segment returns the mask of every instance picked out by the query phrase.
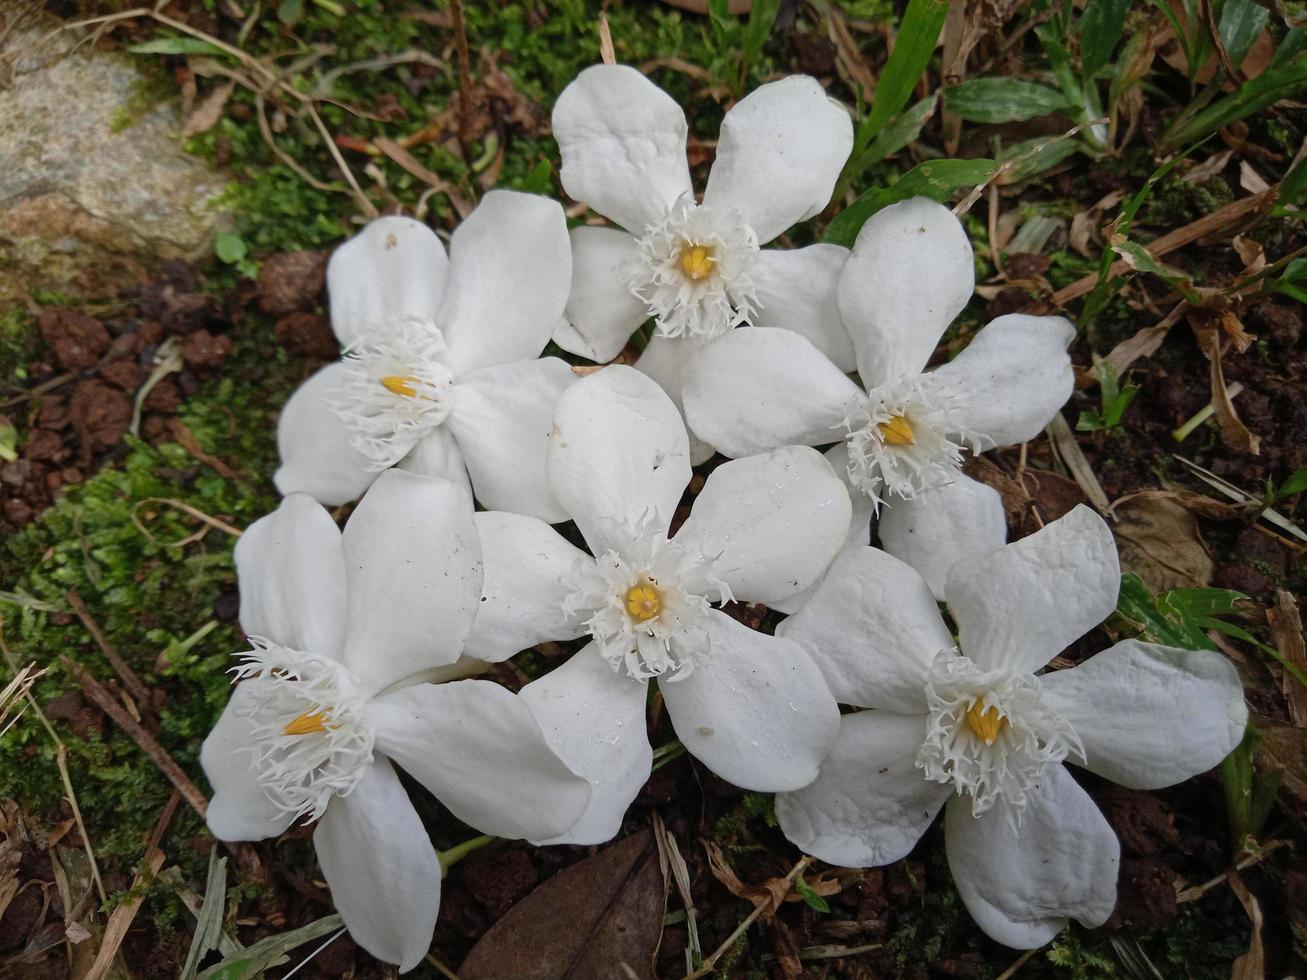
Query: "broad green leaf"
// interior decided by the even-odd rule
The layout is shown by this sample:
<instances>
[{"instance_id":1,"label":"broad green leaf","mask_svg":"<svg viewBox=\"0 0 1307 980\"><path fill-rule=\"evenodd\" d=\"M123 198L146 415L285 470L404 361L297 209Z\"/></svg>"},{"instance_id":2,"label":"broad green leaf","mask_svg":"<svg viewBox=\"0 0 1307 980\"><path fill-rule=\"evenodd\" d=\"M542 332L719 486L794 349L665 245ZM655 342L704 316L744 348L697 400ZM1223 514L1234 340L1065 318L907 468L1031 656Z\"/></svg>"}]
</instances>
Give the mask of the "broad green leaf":
<instances>
[{"instance_id":1,"label":"broad green leaf","mask_svg":"<svg viewBox=\"0 0 1307 980\"><path fill-rule=\"evenodd\" d=\"M1018 79L993 77L968 80L943 90L945 108L971 122L984 123L997 123L1026 120L1067 108L1067 101L1063 93L1044 85Z\"/></svg>"},{"instance_id":2,"label":"broad green leaf","mask_svg":"<svg viewBox=\"0 0 1307 980\"><path fill-rule=\"evenodd\" d=\"M1087 83L1111 60L1112 53L1122 38L1125 17L1130 5L1130 0L1089 0L1080 21L1081 76Z\"/></svg>"},{"instance_id":3,"label":"broad green leaf","mask_svg":"<svg viewBox=\"0 0 1307 980\"><path fill-rule=\"evenodd\" d=\"M1201 301L1199 295L1193 288L1192 279L1179 271L1163 264L1153 257L1143 245L1117 236L1110 243L1111 250L1122 257L1134 270L1158 276L1168 283L1190 302L1196 305Z\"/></svg>"},{"instance_id":4,"label":"broad green leaf","mask_svg":"<svg viewBox=\"0 0 1307 980\"><path fill-rule=\"evenodd\" d=\"M800 875L794 879L795 889L807 905L816 911L824 913L831 912L828 902Z\"/></svg>"},{"instance_id":5,"label":"broad green leaf","mask_svg":"<svg viewBox=\"0 0 1307 980\"><path fill-rule=\"evenodd\" d=\"M956 188L984 183L991 177L998 164L989 159L926 161L909 170L892 186L885 188L874 188L864 193L836 217L825 230L823 241L851 247L866 220L888 205L916 196L925 196L937 201L944 201Z\"/></svg>"},{"instance_id":6,"label":"broad green leaf","mask_svg":"<svg viewBox=\"0 0 1307 980\"><path fill-rule=\"evenodd\" d=\"M1188 649L1214 649L1213 643L1193 624L1171 617L1159 609L1158 601L1137 574L1127 572L1122 575L1117 608L1117 613L1136 627L1145 639L1156 643Z\"/></svg>"},{"instance_id":7,"label":"broad green leaf","mask_svg":"<svg viewBox=\"0 0 1307 980\"><path fill-rule=\"evenodd\" d=\"M1081 146L1074 139L1056 136L1032 138L1005 148L998 156L1000 163L1015 159L1013 166L1003 174L1000 183L1005 185L1021 183L1059 163L1079 150Z\"/></svg>"},{"instance_id":8,"label":"broad green leaf","mask_svg":"<svg viewBox=\"0 0 1307 980\"><path fill-rule=\"evenodd\" d=\"M289 950L343 928L342 920L339 914L332 914L295 930L268 937L248 947L242 952L211 967L199 974L199 980L254 980L262 975L267 969L287 963Z\"/></svg>"},{"instance_id":9,"label":"broad green leaf","mask_svg":"<svg viewBox=\"0 0 1307 980\"><path fill-rule=\"evenodd\" d=\"M1180 115L1162 137L1164 145L1175 146L1208 135L1280 101L1307 93L1307 53L1302 50L1307 38L1307 28L1296 28L1285 36L1270 66L1258 77L1242 84L1233 92L1190 116Z\"/></svg>"},{"instance_id":10,"label":"broad green leaf","mask_svg":"<svg viewBox=\"0 0 1307 980\"><path fill-rule=\"evenodd\" d=\"M214 245L215 254L219 260L227 264L236 264L246 257L248 250L247 245L239 235L231 232L221 232L216 235Z\"/></svg>"},{"instance_id":11,"label":"broad green leaf","mask_svg":"<svg viewBox=\"0 0 1307 980\"><path fill-rule=\"evenodd\" d=\"M902 110L927 65L936 45L948 11L947 0L910 0L900 24L893 50L877 83L870 114L858 127L854 156L857 160L871 141L890 120Z\"/></svg>"},{"instance_id":12,"label":"broad green leaf","mask_svg":"<svg viewBox=\"0 0 1307 980\"><path fill-rule=\"evenodd\" d=\"M1307 489L1307 468L1298 468L1275 490L1274 499L1279 500L1302 492Z\"/></svg>"},{"instance_id":13,"label":"broad green leaf","mask_svg":"<svg viewBox=\"0 0 1307 980\"><path fill-rule=\"evenodd\" d=\"M184 37L161 37L127 48L129 52L138 54L185 55L193 54L197 55L226 56L226 52L211 43L196 38Z\"/></svg>"},{"instance_id":14,"label":"broad green leaf","mask_svg":"<svg viewBox=\"0 0 1307 980\"><path fill-rule=\"evenodd\" d=\"M1236 69L1240 66L1269 20L1269 10L1250 0L1226 0L1221 10L1218 30L1231 62Z\"/></svg>"},{"instance_id":15,"label":"broad green leaf","mask_svg":"<svg viewBox=\"0 0 1307 980\"><path fill-rule=\"evenodd\" d=\"M881 161L902 149L918 137L925 124L933 114L938 102L938 95L932 95L919 101L899 115L883 128L863 154L854 169L859 173L873 163Z\"/></svg>"}]
</instances>

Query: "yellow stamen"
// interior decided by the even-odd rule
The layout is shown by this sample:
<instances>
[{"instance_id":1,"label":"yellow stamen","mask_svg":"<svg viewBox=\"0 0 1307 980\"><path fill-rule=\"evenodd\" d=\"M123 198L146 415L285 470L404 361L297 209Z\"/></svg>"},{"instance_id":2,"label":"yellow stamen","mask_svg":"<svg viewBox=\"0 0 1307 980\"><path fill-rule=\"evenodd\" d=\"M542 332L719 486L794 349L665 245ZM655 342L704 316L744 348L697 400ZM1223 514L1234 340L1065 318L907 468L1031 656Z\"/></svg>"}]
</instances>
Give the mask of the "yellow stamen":
<instances>
[{"instance_id":1,"label":"yellow stamen","mask_svg":"<svg viewBox=\"0 0 1307 980\"><path fill-rule=\"evenodd\" d=\"M417 391L414 386L419 382L417 378L410 376L385 376L380 379L382 384L386 389L394 394L405 397L417 397Z\"/></svg>"},{"instance_id":2,"label":"yellow stamen","mask_svg":"<svg viewBox=\"0 0 1307 980\"><path fill-rule=\"evenodd\" d=\"M697 281L706 278L712 271L716 259L712 247L700 245L691 245L687 243L686 247L682 249L680 259L683 270L690 279Z\"/></svg>"},{"instance_id":3,"label":"yellow stamen","mask_svg":"<svg viewBox=\"0 0 1307 980\"><path fill-rule=\"evenodd\" d=\"M662 602L660 594L656 588L649 584L637 584L629 589L626 594L624 600L625 609L630 617L637 622L645 622L658 616L662 608Z\"/></svg>"},{"instance_id":4,"label":"yellow stamen","mask_svg":"<svg viewBox=\"0 0 1307 980\"><path fill-rule=\"evenodd\" d=\"M880 434L885 443L889 445L915 445L915 434L906 416L894 416L890 420L877 424Z\"/></svg>"},{"instance_id":5,"label":"yellow stamen","mask_svg":"<svg viewBox=\"0 0 1307 980\"><path fill-rule=\"evenodd\" d=\"M329 716L329 712L325 711L307 712L298 716L286 725L284 729L284 735L292 736L321 733L327 730L326 722Z\"/></svg>"},{"instance_id":6,"label":"yellow stamen","mask_svg":"<svg viewBox=\"0 0 1307 980\"><path fill-rule=\"evenodd\" d=\"M978 699L972 703L966 713L966 723L973 733L988 745L992 745L1008 721L997 707L992 705L984 708L983 701Z\"/></svg>"}]
</instances>

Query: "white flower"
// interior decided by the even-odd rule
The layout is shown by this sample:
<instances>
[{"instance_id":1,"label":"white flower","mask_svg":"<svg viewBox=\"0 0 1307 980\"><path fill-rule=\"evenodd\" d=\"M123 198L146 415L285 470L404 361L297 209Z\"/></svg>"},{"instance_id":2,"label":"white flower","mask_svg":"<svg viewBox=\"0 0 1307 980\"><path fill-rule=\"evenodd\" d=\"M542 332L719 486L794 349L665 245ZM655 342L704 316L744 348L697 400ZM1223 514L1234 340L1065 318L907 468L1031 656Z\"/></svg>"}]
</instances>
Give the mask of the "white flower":
<instances>
[{"instance_id":1,"label":"white flower","mask_svg":"<svg viewBox=\"0 0 1307 980\"><path fill-rule=\"evenodd\" d=\"M770 604L807 588L820 577L846 538L851 506L843 484L816 451L800 446L723 464L709 476L683 526L669 539L669 525L691 475L687 432L671 400L653 381L629 367L611 366L578 382L559 400L547 466L550 487L579 527L590 552L581 551L540 520L495 511L476 514L486 569L483 599L467 648L468 656L496 662L541 642L590 635L594 641L554 671L528 684L521 692L562 759L592 782L591 808L559 841L594 844L611 838L651 769L651 753L645 722L648 678L657 678L671 722L687 750L720 776L744 788L766 791L800 787L813 779L839 724L836 705L811 660L794 643L748 629L710 604L732 599Z\"/></svg>"},{"instance_id":2,"label":"white flower","mask_svg":"<svg viewBox=\"0 0 1307 980\"><path fill-rule=\"evenodd\" d=\"M620 226L572 228L573 268L571 296L553 340L562 348L602 363L613 359L644 320L655 317L656 333L637 367L659 381L679 405L680 367L704 342L742 323L800 330L831 358L851 369L854 355L835 304L835 282L849 251L825 243L795 250L759 250L791 226L818 214L828 203L853 141L851 117L809 76L792 76L762 86L727 111L701 205L696 203L686 156L687 123L680 107L657 86L630 66L596 65L586 69L561 93L553 111L553 128L561 153L560 180L569 195Z\"/></svg>"},{"instance_id":3,"label":"white flower","mask_svg":"<svg viewBox=\"0 0 1307 980\"><path fill-rule=\"evenodd\" d=\"M557 521L564 517L542 478L552 404L575 376L560 358L537 359L563 309L572 273L565 218L558 203L532 194L492 190L453 234L448 257L436 234L417 220L394 216L376 219L334 252L327 273L333 329L344 348L344 358L313 375L291 398L281 414L277 438L283 463L274 478L281 493L304 492L328 506L355 500L382 471L393 466L470 484L483 504Z\"/></svg>"},{"instance_id":4,"label":"white flower","mask_svg":"<svg viewBox=\"0 0 1307 980\"><path fill-rule=\"evenodd\" d=\"M304 494L289 494L276 512L254 523L234 550L241 587L241 622L254 647L235 668L240 681L200 755L213 792L207 818L210 831L221 840L257 840L282 834L297 817L316 822L313 842L336 905L356 942L381 959L411 970L427 952L439 906L441 866L391 761L432 791L461 821L497 836L538 838L566 831L586 807L590 788L552 753L526 704L503 688L480 679L428 684L458 660L470 631L482 586L480 550L468 491L447 481L394 470L379 476L341 533L323 508Z\"/></svg>"},{"instance_id":5,"label":"white flower","mask_svg":"<svg viewBox=\"0 0 1307 980\"><path fill-rule=\"evenodd\" d=\"M885 865L907 855L947 800L944 829L949 866L966 907L982 929L997 941L1023 949L1047 943L1072 917L1092 928L1105 922L1115 903L1119 844L1110 826L1063 765L1064 759L1129 788L1154 789L1177 783L1216 766L1241 740L1248 715L1234 665L1213 651L1187 651L1128 639L1070 669L1036 674L1046 663L1115 610L1120 570L1111 533L1102 519L1083 505L1028 538L953 565L944 591L959 634L957 649L925 580L887 553L864 546L845 550L800 612L783 622L776 633L800 644L820 666L837 701L870 709L842 716L838 742L811 786L776 797L781 829L801 849L837 866Z\"/></svg>"},{"instance_id":6,"label":"white flower","mask_svg":"<svg viewBox=\"0 0 1307 980\"><path fill-rule=\"evenodd\" d=\"M1066 318L1005 315L986 325L954 360L931 371L923 370L947 327L968 302L974 287L973 251L961 224L947 208L924 197L886 207L865 223L839 279L838 304L853 344L861 386L845 376L846 366L830 358L800 334L785 330L737 331L710 344L685 368L683 393L688 422L695 435L731 457L792 443L817 446L843 440L828 456L837 470L847 472L854 495L853 543L867 543L867 521L878 513L881 546L919 571L939 598L952 562L1000 547L1007 538L1004 513L998 493L959 472L964 453L1020 443L1036 436L1072 394L1074 377L1066 349L1076 331Z\"/></svg>"}]
</instances>

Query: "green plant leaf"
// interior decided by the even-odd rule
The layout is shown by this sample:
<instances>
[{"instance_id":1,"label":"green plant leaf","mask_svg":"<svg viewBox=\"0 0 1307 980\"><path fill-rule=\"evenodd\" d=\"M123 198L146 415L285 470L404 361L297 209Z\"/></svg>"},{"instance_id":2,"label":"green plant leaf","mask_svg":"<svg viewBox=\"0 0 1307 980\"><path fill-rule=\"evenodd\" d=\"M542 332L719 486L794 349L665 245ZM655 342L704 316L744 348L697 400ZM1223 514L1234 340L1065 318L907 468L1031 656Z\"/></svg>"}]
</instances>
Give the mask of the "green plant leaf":
<instances>
[{"instance_id":1,"label":"green plant leaf","mask_svg":"<svg viewBox=\"0 0 1307 980\"><path fill-rule=\"evenodd\" d=\"M1221 10L1218 30L1231 62L1236 69L1241 65L1268 21L1270 14L1269 10L1250 0L1226 0Z\"/></svg>"},{"instance_id":2,"label":"green plant leaf","mask_svg":"<svg viewBox=\"0 0 1307 980\"><path fill-rule=\"evenodd\" d=\"M764 45L771 33L780 8L780 0L754 0L742 32L740 45L743 53L743 61L746 68L755 64L761 56Z\"/></svg>"},{"instance_id":3,"label":"green plant leaf","mask_svg":"<svg viewBox=\"0 0 1307 980\"><path fill-rule=\"evenodd\" d=\"M133 54L194 55L226 56L226 52L209 42L195 38L175 37L159 37L143 43L131 46L127 50Z\"/></svg>"},{"instance_id":4,"label":"green plant leaf","mask_svg":"<svg viewBox=\"0 0 1307 980\"><path fill-rule=\"evenodd\" d=\"M1087 82L1109 63L1112 53L1122 38L1125 17L1130 5L1130 0L1089 0L1080 21L1080 32L1081 76Z\"/></svg>"},{"instance_id":5,"label":"green plant leaf","mask_svg":"<svg viewBox=\"0 0 1307 980\"><path fill-rule=\"evenodd\" d=\"M910 0L900 23L893 50L877 83L870 113L858 127L853 158L859 160L872 140L889 121L902 110L927 65L936 45L948 11L947 0Z\"/></svg>"},{"instance_id":6,"label":"green plant leaf","mask_svg":"<svg viewBox=\"0 0 1307 980\"><path fill-rule=\"evenodd\" d=\"M1302 492L1307 489L1307 468L1299 468L1292 473L1275 491L1272 499L1277 501Z\"/></svg>"},{"instance_id":7,"label":"green plant leaf","mask_svg":"<svg viewBox=\"0 0 1307 980\"><path fill-rule=\"evenodd\" d=\"M294 948L342 928L342 920L339 914L332 914L295 930L268 937L246 948L243 952L228 958L198 974L201 980L254 980L270 968L288 962L287 952Z\"/></svg>"},{"instance_id":8,"label":"green plant leaf","mask_svg":"<svg viewBox=\"0 0 1307 980\"><path fill-rule=\"evenodd\" d=\"M922 196L943 202L956 188L984 183L995 171L997 164L991 159L939 160L923 162L910 170L889 188L874 188L865 192L834 219L823 234L823 241L851 247L866 220L878 211L889 205L911 197Z\"/></svg>"},{"instance_id":9,"label":"green plant leaf","mask_svg":"<svg viewBox=\"0 0 1307 980\"><path fill-rule=\"evenodd\" d=\"M815 890L800 874L794 880L795 889L809 907L819 912L830 913L830 907L826 900L820 895Z\"/></svg>"},{"instance_id":10,"label":"green plant leaf","mask_svg":"<svg viewBox=\"0 0 1307 980\"><path fill-rule=\"evenodd\" d=\"M17 459L17 453L16 449L18 435L16 427L10 421L6 420L0 423L0 459L10 463Z\"/></svg>"},{"instance_id":11,"label":"green plant leaf","mask_svg":"<svg viewBox=\"0 0 1307 980\"><path fill-rule=\"evenodd\" d=\"M1017 79L993 77L968 80L943 90L945 108L971 122L984 123L997 123L1026 120L1068 108L1067 100L1063 93L1042 84Z\"/></svg>"},{"instance_id":12,"label":"green plant leaf","mask_svg":"<svg viewBox=\"0 0 1307 980\"><path fill-rule=\"evenodd\" d=\"M883 160L902 149L918 137L925 124L933 114L938 104L938 95L932 95L919 101L896 117L883 128L855 165L854 171L859 173L871 164Z\"/></svg>"},{"instance_id":13,"label":"green plant leaf","mask_svg":"<svg viewBox=\"0 0 1307 980\"><path fill-rule=\"evenodd\" d=\"M214 251L218 259L226 264L236 264L243 260L248 254L248 247L244 240L239 235L229 232L221 232L216 235L214 243Z\"/></svg>"},{"instance_id":14,"label":"green plant leaf","mask_svg":"<svg viewBox=\"0 0 1307 980\"><path fill-rule=\"evenodd\" d=\"M211 850L204 900L198 914L196 927L187 957L180 975L181 980L193 980L205 955L217 947L221 935L223 914L225 910L227 858L219 856L219 848L215 844Z\"/></svg>"}]
</instances>

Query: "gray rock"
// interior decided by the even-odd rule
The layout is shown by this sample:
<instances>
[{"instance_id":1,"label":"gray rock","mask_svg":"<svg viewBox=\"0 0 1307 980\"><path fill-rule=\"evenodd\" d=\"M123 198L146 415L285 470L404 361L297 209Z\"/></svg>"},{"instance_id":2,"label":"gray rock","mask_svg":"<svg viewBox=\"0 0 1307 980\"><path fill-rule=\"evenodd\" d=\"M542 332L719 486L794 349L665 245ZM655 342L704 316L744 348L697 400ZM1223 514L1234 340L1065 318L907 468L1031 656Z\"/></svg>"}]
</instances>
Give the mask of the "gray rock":
<instances>
[{"instance_id":1,"label":"gray rock","mask_svg":"<svg viewBox=\"0 0 1307 980\"><path fill-rule=\"evenodd\" d=\"M8 0L0 5L0 301L15 300L35 289L57 289L83 298L109 296L143 280L151 266L164 259L197 257L208 249L219 214L214 205L225 179L182 151L177 135L180 123L176 101L166 98L167 84L144 73L131 56L96 50L34 4Z\"/></svg>"}]
</instances>

